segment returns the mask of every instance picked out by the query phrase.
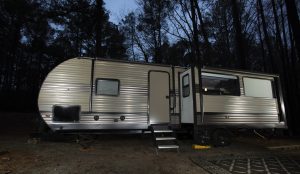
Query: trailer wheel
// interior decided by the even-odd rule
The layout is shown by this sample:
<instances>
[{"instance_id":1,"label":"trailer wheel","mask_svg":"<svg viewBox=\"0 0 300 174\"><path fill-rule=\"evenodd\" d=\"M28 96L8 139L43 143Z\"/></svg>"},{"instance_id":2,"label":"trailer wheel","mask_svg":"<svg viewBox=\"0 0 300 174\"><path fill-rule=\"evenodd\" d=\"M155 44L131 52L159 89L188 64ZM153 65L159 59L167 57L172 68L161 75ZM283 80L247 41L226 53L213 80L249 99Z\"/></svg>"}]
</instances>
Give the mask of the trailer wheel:
<instances>
[{"instance_id":1,"label":"trailer wheel","mask_svg":"<svg viewBox=\"0 0 300 174\"><path fill-rule=\"evenodd\" d=\"M231 143L232 138L230 132L228 130L224 129L215 129L217 130L213 131L212 136L212 142L214 146L218 147L222 147L230 145Z\"/></svg>"}]
</instances>

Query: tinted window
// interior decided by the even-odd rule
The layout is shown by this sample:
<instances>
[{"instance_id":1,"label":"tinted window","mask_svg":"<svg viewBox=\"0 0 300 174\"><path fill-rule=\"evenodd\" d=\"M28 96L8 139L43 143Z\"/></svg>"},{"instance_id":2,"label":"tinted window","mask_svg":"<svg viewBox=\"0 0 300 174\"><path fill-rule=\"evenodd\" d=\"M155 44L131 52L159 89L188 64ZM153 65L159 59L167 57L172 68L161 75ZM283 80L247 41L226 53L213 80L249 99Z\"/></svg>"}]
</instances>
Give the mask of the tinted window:
<instances>
[{"instance_id":1,"label":"tinted window","mask_svg":"<svg viewBox=\"0 0 300 174\"><path fill-rule=\"evenodd\" d=\"M240 90L238 78L235 76L219 74L207 73L202 73L202 85L203 93L209 95L230 95L239 96L240 94Z\"/></svg>"},{"instance_id":2,"label":"tinted window","mask_svg":"<svg viewBox=\"0 0 300 174\"><path fill-rule=\"evenodd\" d=\"M184 76L183 75L182 84L182 89L183 97L188 97L190 94L190 86L189 75L188 74Z\"/></svg>"},{"instance_id":3,"label":"tinted window","mask_svg":"<svg viewBox=\"0 0 300 174\"><path fill-rule=\"evenodd\" d=\"M113 79L97 79L96 82L96 94L99 95L108 95L115 96L119 95L119 80Z\"/></svg>"}]
</instances>

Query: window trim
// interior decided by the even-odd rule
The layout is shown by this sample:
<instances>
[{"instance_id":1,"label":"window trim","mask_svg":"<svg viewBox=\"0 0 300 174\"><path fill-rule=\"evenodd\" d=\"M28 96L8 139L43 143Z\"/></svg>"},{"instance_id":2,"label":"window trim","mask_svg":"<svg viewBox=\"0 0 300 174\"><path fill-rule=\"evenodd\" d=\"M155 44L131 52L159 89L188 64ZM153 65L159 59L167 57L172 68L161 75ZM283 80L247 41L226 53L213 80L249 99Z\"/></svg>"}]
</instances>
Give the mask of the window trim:
<instances>
[{"instance_id":1,"label":"window trim","mask_svg":"<svg viewBox=\"0 0 300 174\"><path fill-rule=\"evenodd\" d=\"M102 95L103 96L119 96L120 94L120 81L119 79L105 78L96 78L95 83L95 95L98 96ZM114 81L116 81L118 82L118 93L116 95L108 94L101 94L97 93L98 89L98 82L97 84L98 80Z\"/></svg>"},{"instance_id":2,"label":"window trim","mask_svg":"<svg viewBox=\"0 0 300 174\"><path fill-rule=\"evenodd\" d=\"M182 79L182 94L183 98L189 97L190 96L190 81L189 74L187 74L183 76ZM188 85L184 85L184 79L187 75L188 81ZM189 90L187 91L189 91L187 95L185 95L184 90L186 88L188 88Z\"/></svg>"},{"instance_id":3,"label":"window trim","mask_svg":"<svg viewBox=\"0 0 300 174\"><path fill-rule=\"evenodd\" d=\"M227 79L238 79L237 80L240 78L236 75L223 73L216 72L218 73L214 72L203 72L202 71L201 76L211 77L224 78L229 77ZM216 75L218 76L211 76L207 74L211 74ZM231 77L236 77L234 78L229 78Z\"/></svg>"}]
</instances>

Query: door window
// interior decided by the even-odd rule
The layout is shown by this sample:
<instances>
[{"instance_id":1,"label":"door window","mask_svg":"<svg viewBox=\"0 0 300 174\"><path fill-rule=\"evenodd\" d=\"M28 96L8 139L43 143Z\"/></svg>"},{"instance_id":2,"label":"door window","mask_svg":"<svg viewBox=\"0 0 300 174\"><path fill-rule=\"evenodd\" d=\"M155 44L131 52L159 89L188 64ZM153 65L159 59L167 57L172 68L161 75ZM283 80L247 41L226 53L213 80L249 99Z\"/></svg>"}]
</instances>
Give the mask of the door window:
<instances>
[{"instance_id":1,"label":"door window","mask_svg":"<svg viewBox=\"0 0 300 174\"><path fill-rule=\"evenodd\" d=\"M182 89L183 97L188 97L190 94L190 87L189 74L185 74L187 75L183 76L182 83Z\"/></svg>"}]
</instances>

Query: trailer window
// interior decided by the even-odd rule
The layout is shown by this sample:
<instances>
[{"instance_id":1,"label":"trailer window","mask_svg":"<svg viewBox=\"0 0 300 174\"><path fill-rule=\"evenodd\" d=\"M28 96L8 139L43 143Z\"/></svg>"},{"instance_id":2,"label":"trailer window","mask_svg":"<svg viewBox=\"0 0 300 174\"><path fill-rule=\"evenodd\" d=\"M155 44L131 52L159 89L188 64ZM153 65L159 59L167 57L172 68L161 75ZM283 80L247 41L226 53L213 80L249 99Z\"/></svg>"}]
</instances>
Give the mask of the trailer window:
<instances>
[{"instance_id":1,"label":"trailer window","mask_svg":"<svg viewBox=\"0 0 300 174\"><path fill-rule=\"evenodd\" d=\"M243 80L244 84L245 96L257 97L274 98L272 85L272 81L271 80L263 79L248 78L244 77Z\"/></svg>"},{"instance_id":2,"label":"trailer window","mask_svg":"<svg viewBox=\"0 0 300 174\"><path fill-rule=\"evenodd\" d=\"M189 74L187 74L183 76L182 81L182 91L183 97L188 97L190 94L190 87Z\"/></svg>"},{"instance_id":3,"label":"trailer window","mask_svg":"<svg viewBox=\"0 0 300 174\"><path fill-rule=\"evenodd\" d=\"M202 88L203 94L212 95L227 95L240 96L240 89L239 84L238 77L230 75L219 74L209 73L202 73Z\"/></svg>"},{"instance_id":4,"label":"trailer window","mask_svg":"<svg viewBox=\"0 0 300 174\"><path fill-rule=\"evenodd\" d=\"M97 79L96 82L96 95L101 95L118 96L119 94L119 80L115 79Z\"/></svg>"}]
</instances>

